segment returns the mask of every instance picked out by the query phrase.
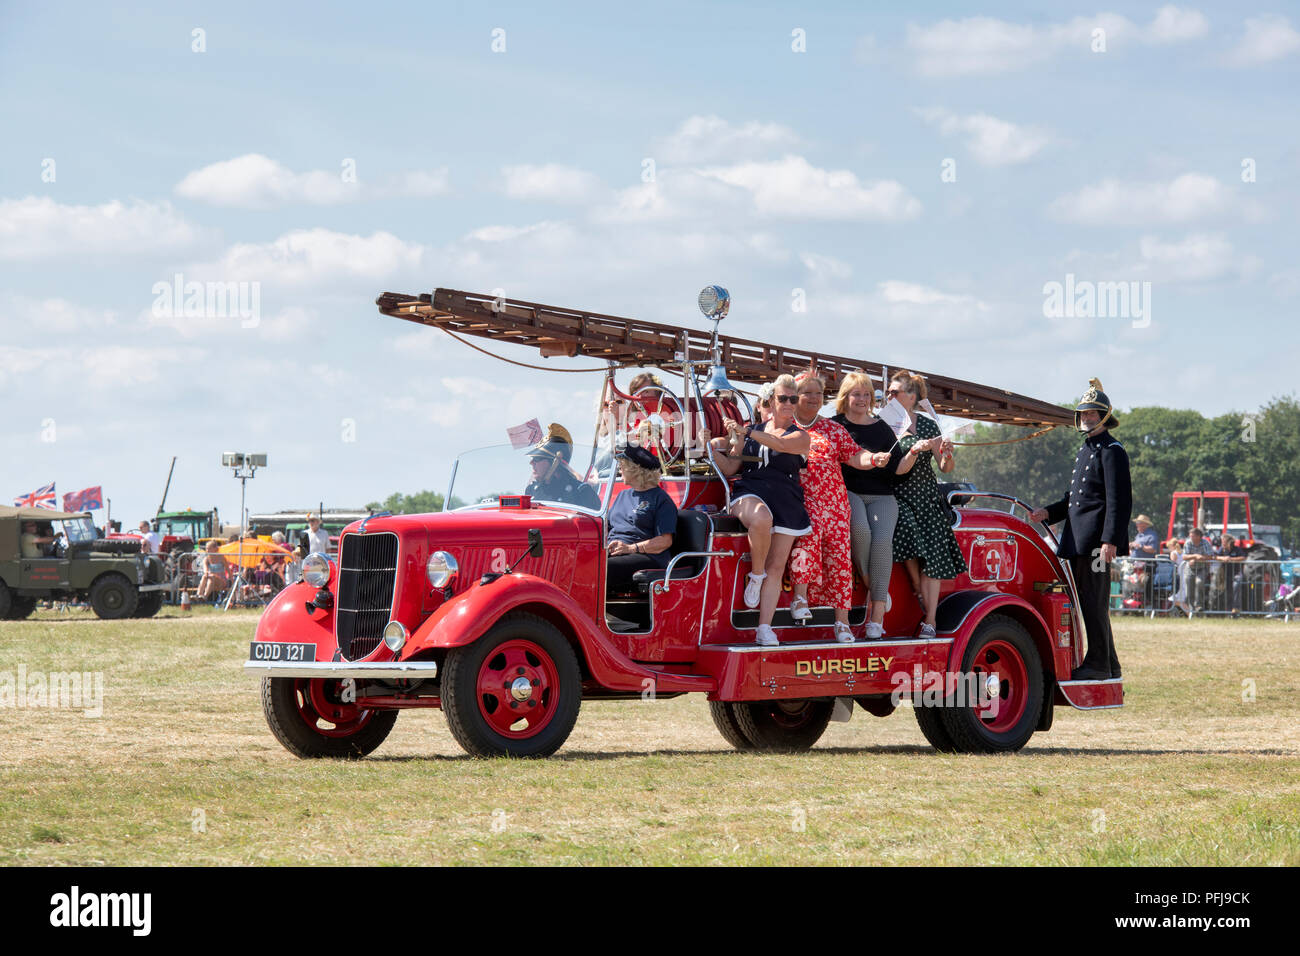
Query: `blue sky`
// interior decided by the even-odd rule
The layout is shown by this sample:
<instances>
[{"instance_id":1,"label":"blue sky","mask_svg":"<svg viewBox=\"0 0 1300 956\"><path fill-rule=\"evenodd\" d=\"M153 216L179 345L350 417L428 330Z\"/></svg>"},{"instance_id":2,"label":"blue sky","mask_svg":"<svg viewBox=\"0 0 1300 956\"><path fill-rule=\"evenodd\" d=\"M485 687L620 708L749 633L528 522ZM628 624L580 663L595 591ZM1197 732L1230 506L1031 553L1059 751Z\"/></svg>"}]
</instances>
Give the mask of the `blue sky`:
<instances>
[{"instance_id":1,"label":"blue sky","mask_svg":"<svg viewBox=\"0 0 1300 956\"><path fill-rule=\"evenodd\" d=\"M359 505L397 490L443 489L455 451L504 439L505 427L535 416L590 435L595 377L522 371L471 352L442 335L377 315L379 292L460 288L701 327L693 298L704 283L727 284L735 299L726 332L962 377L1057 401L1077 396L1095 374L1118 403L1245 411L1296 389L1297 87L1300 15L1279 3L1089 6L1014 3L869 9L860 4L569 5L565 4L139 4L129 12L88 4L0 4L0 392L7 496L56 480L61 493L100 483L127 522L154 512L171 455L180 456L169 504L237 511L238 486L217 463L226 448L268 452L272 466L250 485L250 509ZM1044 316L1045 283L1150 282L1150 319ZM157 316L154 285L182 280L257 284L258 318Z\"/></svg>"}]
</instances>

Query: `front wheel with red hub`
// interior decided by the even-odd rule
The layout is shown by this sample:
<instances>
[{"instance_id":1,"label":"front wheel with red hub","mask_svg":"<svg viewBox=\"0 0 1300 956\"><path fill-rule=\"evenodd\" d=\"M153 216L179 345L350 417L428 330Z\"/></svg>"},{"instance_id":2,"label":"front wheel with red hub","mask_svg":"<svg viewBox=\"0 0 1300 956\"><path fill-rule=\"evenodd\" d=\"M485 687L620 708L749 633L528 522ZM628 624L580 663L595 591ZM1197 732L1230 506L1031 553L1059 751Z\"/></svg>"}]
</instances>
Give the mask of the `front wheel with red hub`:
<instances>
[{"instance_id":1,"label":"front wheel with red hub","mask_svg":"<svg viewBox=\"0 0 1300 956\"><path fill-rule=\"evenodd\" d=\"M562 746L575 725L581 702L581 672L573 648L553 624L533 614L517 612L506 615L476 642L448 652L441 683L442 705L452 734L464 750L472 756L544 757L552 754Z\"/></svg>"},{"instance_id":2,"label":"front wheel with red hub","mask_svg":"<svg viewBox=\"0 0 1300 956\"><path fill-rule=\"evenodd\" d=\"M333 757L337 758L360 757L371 753L387 738L397 718L397 710L379 710L361 707L355 704L355 688L342 680L264 677L262 681L262 702L264 714L272 733L291 753L303 758Z\"/></svg>"},{"instance_id":3,"label":"front wheel with red hub","mask_svg":"<svg viewBox=\"0 0 1300 956\"><path fill-rule=\"evenodd\" d=\"M956 750L969 753L990 753L1016 751L1023 747L1035 732L1043 705L1043 670L1040 657L1031 637L1020 623L1004 615L990 614L975 629L963 657L962 672L938 714Z\"/></svg>"}]
</instances>

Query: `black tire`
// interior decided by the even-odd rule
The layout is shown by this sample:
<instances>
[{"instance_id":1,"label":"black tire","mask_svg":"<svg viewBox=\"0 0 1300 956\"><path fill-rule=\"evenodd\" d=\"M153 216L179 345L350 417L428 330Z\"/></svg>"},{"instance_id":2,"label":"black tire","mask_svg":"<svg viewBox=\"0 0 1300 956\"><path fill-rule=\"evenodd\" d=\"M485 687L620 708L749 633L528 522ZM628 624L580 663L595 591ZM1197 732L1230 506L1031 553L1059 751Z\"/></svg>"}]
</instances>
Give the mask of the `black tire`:
<instances>
[{"instance_id":1,"label":"black tire","mask_svg":"<svg viewBox=\"0 0 1300 956\"><path fill-rule=\"evenodd\" d=\"M733 709L739 729L757 750L772 752L799 752L808 750L820 739L828 724L834 708L834 700L807 700L752 702L738 702Z\"/></svg>"},{"instance_id":2,"label":"black tire","mask_svg":"<svg viewBox=\"0 0 1300 956\"><path fill-rule=\"evenodd\" d=\"M0 580L0 620L4 620L8 619L13 609L13 595L5 583Z\"/></svg>"},{"instance_id":3,"label":"black tire","mask_svg":"<svg viewBox=\"0 0 1300 956\"><path fill-rule=\"evenodd\" d=\"M120 573L110 572L102 575L93 582L89 591L90 605L98 618L113 620L131 617L135 612L139 596L136 586Z\"/></svg>"},{"instance_id":4,"label":"black tire","mask_svg":"<svg viewBox=\"0 0 1300 956\"><path fill-rule=\"evenodd\" d=\"M726 741L736 749L742 751L752 751L756 749L755 745L741 730L734 711L738 704L724 701L709 701L709 707L711 716L716 727Z\"/></svg>"},{"instance_id":5,"label":"black tire","mask_svg":"<svg viewBox=\"0 0 1300 956\"><path fill-rule=\"evenodd\" d=\"M139 618L150 618L156 616L164 605L165 591L151 591L139 595L136 609L133 616Z\"/></svg>"},{"instance_id":6,"label":"black tire","mask_svg":"<svg viewBox=\"0 0 1300 956\"><path fill-rule=\"evenodd\" d=\"M25 597L13 596L10 610L8 616L8 620L22 620L28 618L34 611L38 602L36 597Z\"/></svg>"},{"instance_id":7,"label":"black tire","mask_svg":"<svg viewBox=\"0 0 1300 956\"><path fill-rule=\"evenodd\" d=\"M515 612L506 615L475 643L448 651L441 682L442 708L454 739L469 755L483 757L509 756L530 758L550 756L562 746L574 727L581 706L581 671L573 648L553 624L533 614ZM516 678L531 671L531 686L519 691L531 695L521 701L513 698L504 683L507 656L519 666L511 665ZM530 713L539 714L536 729L527 725L515 731L513 724L502 733L494 723L502 724L512 715L520 717L515 723L531 721ZM497 697L494 681L501 679L503 692ZM505 710L503 700L511 700L511 711ZM515 707L536 700L530 708Z\"/></svg>"},{"instance_id":8,"label":"black tire","mask_svg":"<svg viewBox=\"0 0 1300 956\"><path fill-rule=\"evenodd\" d=\"M340 692L342 681L263 677L261 687L261 698L264 715L273 734L288 751L301 758L359 758L367 755L380 746L392 730L398 715L398 710L359 710L341 701ZM328 702L336 702L355 711L356 730L345 734L338 733L337 724L330 728L321 728L333 714L322 715L312 702L313 689Z\"/></svg>"},{"instance_id":9,"label":"black tire","mask_svg":"<svg viewBox=\"0 0 1300 956\"><path fill-rule=\"evenodd\" d=\"M81 543L72 546L73 552L80 554L84 552L107 554L133 554L140 553L142 542L134 539L99 539L91 542Z\"/></svg>"},{"instance_id":10,"label":"black tire","mask_svg":"<svg viewBox=\"0 0 1300 956\"><path fill-rule=\"evenodd\" d=\"M917 706L914 702L913 711L922 733L935 750L942 753L957 753L957 746L948 732L941 716L941 709L934 707Z\"/></svg>"},{"instance_id":11,"label":"black tire","mask_svg":"<svg viewBox=\"0 0 1300 956\"><path fill-rule=\"evenodd\" d=\"M1033 735L1037 727L1043 706L1043 669L1037 648L1025 628L1012 618L999 614L991 614L977 626L963 656L962 674L982 674L988 666L986 658L991 654L1000 658L999 664L1014 672L1023 671L1023 686L1014 686L1018 681L1008 679L1001 682L1000 697L1011 710L988 721L980 717L977 706L969 702L959 706L945 706L937 711L956 749L966 753L988 753L1011 752L1021 749Z\"/></svg>"}]
</instances>

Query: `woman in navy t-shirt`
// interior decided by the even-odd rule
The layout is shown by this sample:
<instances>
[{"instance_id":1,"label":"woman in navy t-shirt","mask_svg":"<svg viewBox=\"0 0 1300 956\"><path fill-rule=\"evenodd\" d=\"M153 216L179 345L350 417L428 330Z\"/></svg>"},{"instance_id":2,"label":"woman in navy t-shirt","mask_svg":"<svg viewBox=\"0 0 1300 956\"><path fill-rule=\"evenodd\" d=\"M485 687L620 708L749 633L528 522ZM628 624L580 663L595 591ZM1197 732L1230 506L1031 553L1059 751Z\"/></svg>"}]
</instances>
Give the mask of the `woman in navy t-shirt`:
<instances>
[{"instance_id":1,"label":"woman in navy t-shirt","mask_svg":"<svg viewBox=\"0 0 1300 956\"><path fill-rule=\"evenodd\" d=\"M667 568L677 517L677 507L667 493L658 486L661 474L659 460L644 448L629 445L616 455L622 479L628 486L615 500L609 511L607 590L614 594L634 590L633 575L639 570Z\"/></svg>"}]
</instances>

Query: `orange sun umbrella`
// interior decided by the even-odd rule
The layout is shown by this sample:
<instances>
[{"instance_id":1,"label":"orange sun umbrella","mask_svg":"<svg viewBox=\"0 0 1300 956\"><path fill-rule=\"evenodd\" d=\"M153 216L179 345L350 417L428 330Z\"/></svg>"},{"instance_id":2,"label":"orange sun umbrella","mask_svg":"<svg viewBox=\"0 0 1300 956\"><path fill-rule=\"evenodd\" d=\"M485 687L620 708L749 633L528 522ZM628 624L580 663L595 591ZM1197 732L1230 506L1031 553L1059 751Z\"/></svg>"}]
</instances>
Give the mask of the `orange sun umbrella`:
<instances>
[{"instance_id":1,"label":"orange sun umbrella","mask_svg":"<svg viewBox=\"0 0 1300 956\"><path fill-rule=\"evenodd\" d=\"M218 548L218 552L226 555L232 564L238 564L245 568L256 568L266 556L285 560L292 554L289 550L274 543L255 538L245 538L239 541L227 543Z\"/></svg>"}]
</instances>

